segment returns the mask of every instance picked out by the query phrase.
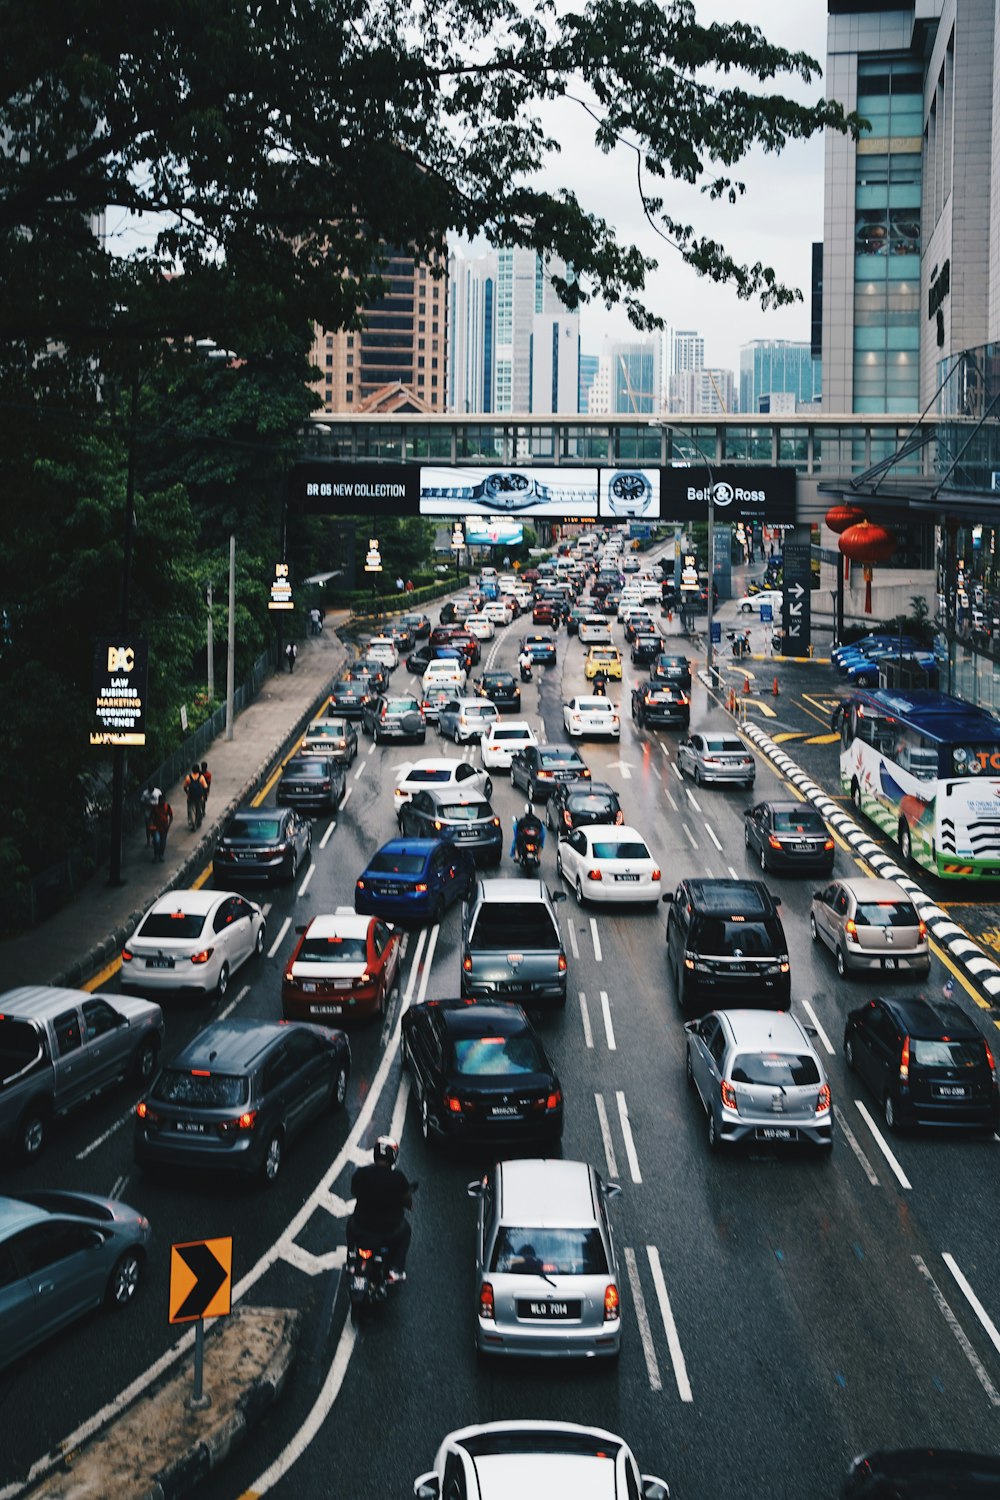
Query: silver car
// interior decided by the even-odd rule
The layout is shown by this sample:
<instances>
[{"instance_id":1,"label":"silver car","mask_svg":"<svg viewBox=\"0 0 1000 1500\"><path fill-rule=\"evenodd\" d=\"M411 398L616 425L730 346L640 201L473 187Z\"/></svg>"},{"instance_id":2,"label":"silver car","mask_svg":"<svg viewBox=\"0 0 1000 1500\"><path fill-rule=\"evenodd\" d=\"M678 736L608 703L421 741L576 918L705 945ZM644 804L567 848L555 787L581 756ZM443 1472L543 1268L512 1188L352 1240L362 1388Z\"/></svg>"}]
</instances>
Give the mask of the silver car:
<instances>
[{"instance_id":1,"label":"silver car","mask_svg":"<svg viewBox=\"0 0 1000 1500\"><path fill-rule=\"evenodd\" d=\"M831 1092L822 1060L799 1021L788 1012L742 1009L712 1012L698 1020L687 1023L686 1072L689 1085L696 1089L708 1115L708 1143L711 1150L745 1141L759 1144L806 1143L826 1151L832 1147L833 1127Z\"/></svg>"},{"instance_id":2,"label":"silver car","mask_svg":"<svg viewBox=\"0 0 1000 1500\"><path fill-rule=\"evenodd\" d=\"M484 697L454 697L441 704L438 711L438 728L441 736L453 739L456 744L467 743L473 740L480 740L490 727L499 721L499 711L493 702Z\"/></svg>"},{"instance_id":3,"label":"silver car","mask_svg":"<svg viewBox=\"0 0 1000 1500\"><path fill-rule=\"evenodd\" d=\"M697 785L712 783L738 784L746 788L753 786L755 775L755 763L749 750L742 740L729 732L707 731L690 734L679 742L677 749L677 762L679 770L692 776Z\"/></svg>"},{"instance_id":4,"label":"silver car","mask_svg":"<svg viewBox=\"0 0 1000 1500\"><path fill-rule=\"evenodd\" d=\"M837 879L814 893L810 913L810 931L814 941L821 941L833 951L839 976L863 971L904 972L926 977L931 969L927 929L906 891L893 880L874 878Z\"/></svg>"},{"instance_id":5,"label":"silver car","mask_svg":"<svg viewBox=\"0 0 1000 1500\"><path fill-rule=\"evenodd\" d=\"M606 1204L621 1191L617 1184L604 1184L595 1170L584 1162L549 1159L520 1159L499 1163L482 1180L468 1184L468 1193L479 1203L476 1248L476 1345L481 1354L617 1356L620 1347L621 1317L617 1260Z\"/></svg>"},{"instance_id":6,"label":"silver car","mask_svg":"<svg viewBox=\"0 0 1000 1500\"><path fill-rule=\"evenodd\" d=\"M327 755L342 764L350 766L357 755L358 747L358 737L356 729L351 722L341 717L324 717L313 721L309 726L300 746L300 752Z\"/></svg>"},{"instance_id":7,"label":"silver car","mask_svg":"<svg viewBox=\"0 0 1000 1500\"><path fill-rule=\"evenodd\" d=\"M571 1496L578 1500L670 1500L667 1482L651 1474L640 1474L636 1460L624 1440L607 1431L564 1422L520 1420L492 1422L460 1429L447 1435L438 1449L433 1469L419 1476L412 1487L416 1500L453 1500L457 1497L516 1497L520 1500L560 1500Z\"/></svg>"}]
</instances>

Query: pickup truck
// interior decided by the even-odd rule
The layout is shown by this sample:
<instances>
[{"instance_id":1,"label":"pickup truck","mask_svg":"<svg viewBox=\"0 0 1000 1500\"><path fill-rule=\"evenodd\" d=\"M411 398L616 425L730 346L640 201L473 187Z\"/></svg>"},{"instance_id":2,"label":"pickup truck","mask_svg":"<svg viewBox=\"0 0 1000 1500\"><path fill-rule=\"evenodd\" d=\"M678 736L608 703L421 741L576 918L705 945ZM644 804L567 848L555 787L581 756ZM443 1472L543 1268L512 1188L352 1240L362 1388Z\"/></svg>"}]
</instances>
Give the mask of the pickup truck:
<instances>
[{"instance_id":1,"label":"pickup truck","mask_svg":"<svg viewBox=\"0 0 1000 1500\"><path fill-rule=\"evenodd\" d=\"M498 1000L514 1002L530 1008L565 1007L567 991L567 961L554 903L566 899L565 892L550 893L542 881L535 879L480 878L464 910L461 979L461 996L485 1001Z\"/></svg>"},{"instance_id":2,"label":"pickup truck","mask_svg":"<svg viewBox=\"0 0 1000 1500\"><path fill-rule=\"evenodd\" d=\"M145 999L117 994L106 998L83 991L45 986L28 986L0 993L0 1142L12 1147L23 1160L35 1160L47 1141L51 1121L113 1084L128 1077L143 1085L153 1076L165 1033L161 1006Z\"/></svg>"}]
</instances>

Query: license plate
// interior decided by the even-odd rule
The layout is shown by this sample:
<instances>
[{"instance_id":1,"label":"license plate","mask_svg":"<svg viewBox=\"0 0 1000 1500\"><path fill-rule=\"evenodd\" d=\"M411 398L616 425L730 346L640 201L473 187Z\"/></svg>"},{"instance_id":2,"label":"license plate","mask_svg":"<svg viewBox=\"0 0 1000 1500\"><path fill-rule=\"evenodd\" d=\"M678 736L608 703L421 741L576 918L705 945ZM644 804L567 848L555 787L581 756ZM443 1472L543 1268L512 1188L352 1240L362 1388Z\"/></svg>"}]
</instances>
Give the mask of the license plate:
<instances>
[{"instance_id":1,"label":"license plate","mask_svg":"<svg viewBox=\"0 0 1000 1500\"><path fill-rule=\"evenodd\" d=\"M639 878L639 874L616 874L614 878L619 882L638 882Z\"/></svg>"},{"instance_id":2,"label":"license plate","mask_svg":"<svg viewBox=\"0 0 1000 1500\"><path fill-rule=\"evenodd\" d=\"M580 1301L551 1302L517 1301L518 1317L539 1320L562 1320L580 1318Z\"/></svg>"},{"instance_id":3,"label":"license plate","mask_svg":"<svg viewBox=\"0 0 1000 1500\"><path fill-rule=\"evenodd\" d=\"M882 963L883 970L894 970L897 966L897 960L894 958L883 958Z\"/></svg>"},{"instance_id":4,"label":"license plate","mask_svg":"<svg viewBox=\"0 0 1000 1500\"><path fill-rule=\"evenodd\" d=\"M520 1113L517 1106L495 1106L491 1107L491 1115L494 1117L517 1117Z\"/></svg>"},{"instance_id":5,"label":"license plate","mask_svg":"<svg viewBox=\"0 0 1000 1500\"><path fill-rule=\"evenodd\" d=\"M185 1121L176 1121L176 1128L178 1132L192 1134L204 1134L205 1125L201 1122Z\"/></svg>"},{"instance_id":6,"label":"license plate","mask_svg":"<svg viewBox=\"0 0 1000 1500\"><path fill-rule=\"evenodd\" d=\"M459 830L459 837L465 839L476 838L478 831L474 828L465 828Z\"/></svg>"},{"instance_id":7,"label":"license plate","mask_svg":"<svg viewBox=\"0 0 1000 1500\"><path fill-rule=\"evenodd\" d=\"M947 1098L965 1098L967 1095L967 1091L964 1085L937 1085L935 1088L935 1093L938 1097Z\"/></svg>"},{"instance_id":8,"label":"license plate","mask_svg":"<svg viewBox=\"0 0 1000 1500\"><path fill-rule=\"evenodd\" d=\"M342 1011L343 1007L339 1005L329 1004L313 1004L310 1007L310 1015L340 1015Z\"/></svg>"},{"instance_id":9,"label":"license plate","mask_svg":"<svg viewBox=\"0 0 1000 1500\"><path fill-rule=\"evenodd\" d=\"M755 1132L755 1137L760 1140L791 1141L798 1139L798 1131L788 1127L758 1127Z\"/></svg>"},{"instance_id":10,"label":"license plate","mask_svg":"<svg viewBox=\"0 0 1000 1500\"><path fill-rule=\"evenodd\" d=\"M175 966L175 961L171 958L158 957L147 959L147 968L166 970L172 970Z\"/></svg>"},{"instance_id":11,"label":"license plate","mask_svg":"<svg viewBox=\"0 0 1000 1500\"><path fill-rule=\"evenodd\" d=\"M356 1292L364 1292L366 1282L364 1275L357 1275L352 1278L352 1290Z\"/></svg>"}]
</instances>

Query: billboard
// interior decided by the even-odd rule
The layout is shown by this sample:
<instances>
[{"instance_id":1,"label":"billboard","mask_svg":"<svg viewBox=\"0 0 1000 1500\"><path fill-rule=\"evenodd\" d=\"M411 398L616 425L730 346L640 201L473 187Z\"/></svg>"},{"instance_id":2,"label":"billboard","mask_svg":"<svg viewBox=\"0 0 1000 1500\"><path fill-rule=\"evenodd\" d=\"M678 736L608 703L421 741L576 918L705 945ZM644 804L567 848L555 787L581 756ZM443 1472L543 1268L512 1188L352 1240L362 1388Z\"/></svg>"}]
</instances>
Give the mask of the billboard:
<instances>
[{"instance_id":1,"label":"billboard","mask_svg":"<svg viewBox=\"0 0 1000 1500\"><path fill-rule=\"evenodd\" d=\"M601 469L600 474L599 513L602 518L614 519L619 518L654 520L660 518L660 470L622 467L615 469Z\"/></svg>"},{"instance_id":2,"label":"billboard","mask_svg":"<svg viewBox=\"0 0 1000 1500\"><path fill-rule=\"evenodd\" d=\"M596 519L598 512L598 469L585 469L497 466L493 467L429 467L420 469L420 514L424 516L448 516L468 513L471 507L479 506L489 514L523 514L530 520L539 517Z\"/></svg>"},{"instance_id":3,"label":"billboard","mask_svg":"<svg viewBox=\"0 0 1000 1500\"><path fill-rule=\"evenodd\" d=\"M97 727L90 731L89 741L92 746L143 746L146 742L145 723L148 665L148 642L143 638L102 637L95 641L93 664L93 701Z\"/></svg>"},{"instance_id":4,"label":"billboard","mask_svg":"<svg viewBox=\"0 0 1000 1500\"><path fill-rule=\"evenodd\" d=\"M498 545L515 547L523 543L524 527L521 521L503 517L486 517L474 515L464 517L465 545Z\"/></svg>"},{"instance_id":5,"label":"billboard","mask_svg":"<svg viewBox=\"0 0 1000 1500\"><path fill-rule=\"evenodd\" d=\"M766 522L770 525L795 523L796 474L793 469L759 465L725 465L665 468L661 473L661 515L668 520L707 520L709 497L713 502L715 520L719 522Z\"/></svg>"}]
</instances>

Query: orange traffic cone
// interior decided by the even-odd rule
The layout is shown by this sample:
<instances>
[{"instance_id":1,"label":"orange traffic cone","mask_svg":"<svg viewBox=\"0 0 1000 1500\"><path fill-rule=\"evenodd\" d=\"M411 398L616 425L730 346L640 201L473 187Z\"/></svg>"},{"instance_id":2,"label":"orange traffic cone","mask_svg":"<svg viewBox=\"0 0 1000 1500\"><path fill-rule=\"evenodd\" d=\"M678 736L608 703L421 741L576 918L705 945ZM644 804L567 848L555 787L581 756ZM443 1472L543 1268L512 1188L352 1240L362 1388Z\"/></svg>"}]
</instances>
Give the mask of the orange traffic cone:
<instances>
[{"instance_id":1,"label":"orange traffic cone","mask_svg":"<svg viewBox=\"0 0 1000 1500\"><path fill-rule=\"evenodd\" d=\"M745 674L743 689L743 695L749 695L751 691L749 676Z\"/></svg>"},{"instance_id":2,"label":"orange traffic cone","mask_svg":"<svg viewBox=\"0 0 1000 1500\"><path fill-rule=\"evenodd\" d=\"M772 692L774 697L778 697L780 693L778 678L775 676L773 680L773 685Z\"/></svg>"}]
</instances>

